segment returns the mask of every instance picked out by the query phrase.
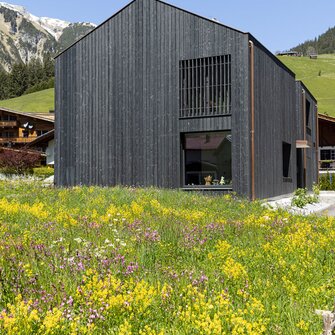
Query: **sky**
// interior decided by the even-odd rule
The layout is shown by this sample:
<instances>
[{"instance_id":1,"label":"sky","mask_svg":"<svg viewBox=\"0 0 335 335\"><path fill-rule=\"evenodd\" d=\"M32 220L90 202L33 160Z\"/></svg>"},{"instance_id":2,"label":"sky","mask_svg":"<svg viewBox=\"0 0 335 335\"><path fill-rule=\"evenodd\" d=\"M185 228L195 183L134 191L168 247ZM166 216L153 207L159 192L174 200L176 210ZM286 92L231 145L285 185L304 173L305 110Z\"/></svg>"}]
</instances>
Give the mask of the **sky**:
<instances>
[{"instance_id":1,"label":"sky","mask_svg":"<svg viewBox=\"0 0 335 335\"><path fill-rule=\"evenodd\" d=\"M287 50L309 39L313 39L323 33L328 29L335 26L335 0L164 0L166 2L208 18L216 18L222 23L244 32L249 32L272 52ZM31 13L37 16L43 16L61 19L72 22L89 22L100 24L130 2L129 0L12 0L7 0L8 3L24 6Z\"/></svg>"}]
</instances>

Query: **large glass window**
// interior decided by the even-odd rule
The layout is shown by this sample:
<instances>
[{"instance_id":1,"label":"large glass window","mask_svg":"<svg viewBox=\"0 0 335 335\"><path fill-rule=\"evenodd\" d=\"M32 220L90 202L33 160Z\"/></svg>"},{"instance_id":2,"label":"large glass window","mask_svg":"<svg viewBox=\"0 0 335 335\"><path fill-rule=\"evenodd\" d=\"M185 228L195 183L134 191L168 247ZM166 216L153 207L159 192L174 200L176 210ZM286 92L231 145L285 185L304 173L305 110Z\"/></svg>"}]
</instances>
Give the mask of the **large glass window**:
<instances>
[{"instance_id":1,"label":"large glass window","mask_svg":"<svg viewBox=\"0 0 335 335\"><path fill-rule=\"evenodd\" d=\"M189 133L182 136L184 159L184 175L185 185L189 186L194 185L204 185L208 186L213 185L220 185L222 186L231 184L232 177L231 166L231 140L232 142L231 132L224 132Z\"/></svg>"}]
</instances>

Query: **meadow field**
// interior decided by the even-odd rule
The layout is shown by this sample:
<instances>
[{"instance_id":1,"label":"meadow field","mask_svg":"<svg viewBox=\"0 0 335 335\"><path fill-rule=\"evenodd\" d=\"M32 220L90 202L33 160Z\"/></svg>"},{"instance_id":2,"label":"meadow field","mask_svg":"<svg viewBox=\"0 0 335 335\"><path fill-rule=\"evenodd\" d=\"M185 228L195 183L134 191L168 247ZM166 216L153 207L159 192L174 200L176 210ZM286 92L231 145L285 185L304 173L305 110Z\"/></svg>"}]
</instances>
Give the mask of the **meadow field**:
<instances>
[{"instance_id":1,"label":"meadow field","mask_svg":"<svg viewBox=\"0 0 335 335\"><path fill-rule=\"evenodd\" d=\"M22 96L6 100L0 100L0 107L8 108L16 111L38 113L43 113L43 112L47 113L51 110L54 110L54 88L43 90L41 91L23 95Z\"/></svg>"},{"instance_id":2,"label":"meadow field","mask_svg":"<svg viewBox=\"0 0 335 335\"><path fill-rule=\"evenodd\" d=\"M301 57L279 56L279 59L296 74L296 79L302 80L307 87L318 101L318 112L324 114L335 117L335 55L332 54L326 55L318 55L318 59L311 59L308 57Z\"/></svg>"},{"instance_id":3,"label":"meadow field","mask_svg":"<svg viewBox=\"0 0 335 335\"><path fill-rule=\"evenodd\" d=\"M56 189L44 187L37 183L0 182L0 334L139 334L143 335L172 334L233 334L265 335L321 334L323 321L315 313L315 309L332 309L335 295L335 222L333 218L295 216L283 211L274 211L264 208L259 202L251 203L231 195L207 197L194 193L152 189L80 187L69 189Z\"/></svg>"}]
</instances>

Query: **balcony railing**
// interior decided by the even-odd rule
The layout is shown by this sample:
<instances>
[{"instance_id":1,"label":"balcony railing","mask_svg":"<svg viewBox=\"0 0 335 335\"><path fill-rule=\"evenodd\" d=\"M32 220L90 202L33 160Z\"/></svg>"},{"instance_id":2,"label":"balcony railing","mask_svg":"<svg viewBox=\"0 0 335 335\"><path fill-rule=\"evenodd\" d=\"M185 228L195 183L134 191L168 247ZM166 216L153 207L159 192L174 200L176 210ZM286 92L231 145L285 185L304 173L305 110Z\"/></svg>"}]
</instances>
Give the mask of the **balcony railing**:
<instances>
[{"instance_id":1,"label":"balcony railing","mask_svg":"<svg viewBox=\"0 0 335 335\"><path fill-rule=\"evenodd\" d=\"M16 121L0 121L0 127L16 127L18 126L18 122Z\"/></svg>"},{"instance_id":2,"label":"balcony railing","mask_svg":"<svg viewBox=\"0 0 335 335\"><path fill-rule=\"evenodd\" d=\"M38 137L36 136L31 136L29 137L1 137L0 139L0 143L10 143L8 142L17 143L28 143L32 141Z\"/></svg>"},{"instance_id":3,"label":"balcony railing","mask_svg":"<svg viewBox=\"0 0 335 335\"><path fill-rule=\"evenodd\" d=\"M322 170L335 170L335 160L320 160L319 163L319 169Z\"/></svg>"}]
</instances>

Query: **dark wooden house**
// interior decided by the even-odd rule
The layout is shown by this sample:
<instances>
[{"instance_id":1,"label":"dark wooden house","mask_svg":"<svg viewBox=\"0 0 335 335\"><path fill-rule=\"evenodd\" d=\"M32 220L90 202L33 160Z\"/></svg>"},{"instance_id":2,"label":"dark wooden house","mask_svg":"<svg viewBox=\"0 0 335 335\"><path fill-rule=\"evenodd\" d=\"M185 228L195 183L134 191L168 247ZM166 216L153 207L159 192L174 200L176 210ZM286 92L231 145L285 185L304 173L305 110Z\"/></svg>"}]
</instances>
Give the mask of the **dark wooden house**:
<instances>
[{"instance_id":1,"label":"dark wooden house","mask_svg":"<svg viewBox=\"0 0 335 335\"><path fill-rule=\"evenodd\" d=\"M264 198L292 192L299 186L310 186L317 181L317 113L315 100L303 85L295 80L295 75L249 33L245 33L157 0L135 0L61 54L56 57L56 131L55 181L58 186L85 185L127 185L228 191L232 190L252 198Z\"/></svg>"}]
</instances>

